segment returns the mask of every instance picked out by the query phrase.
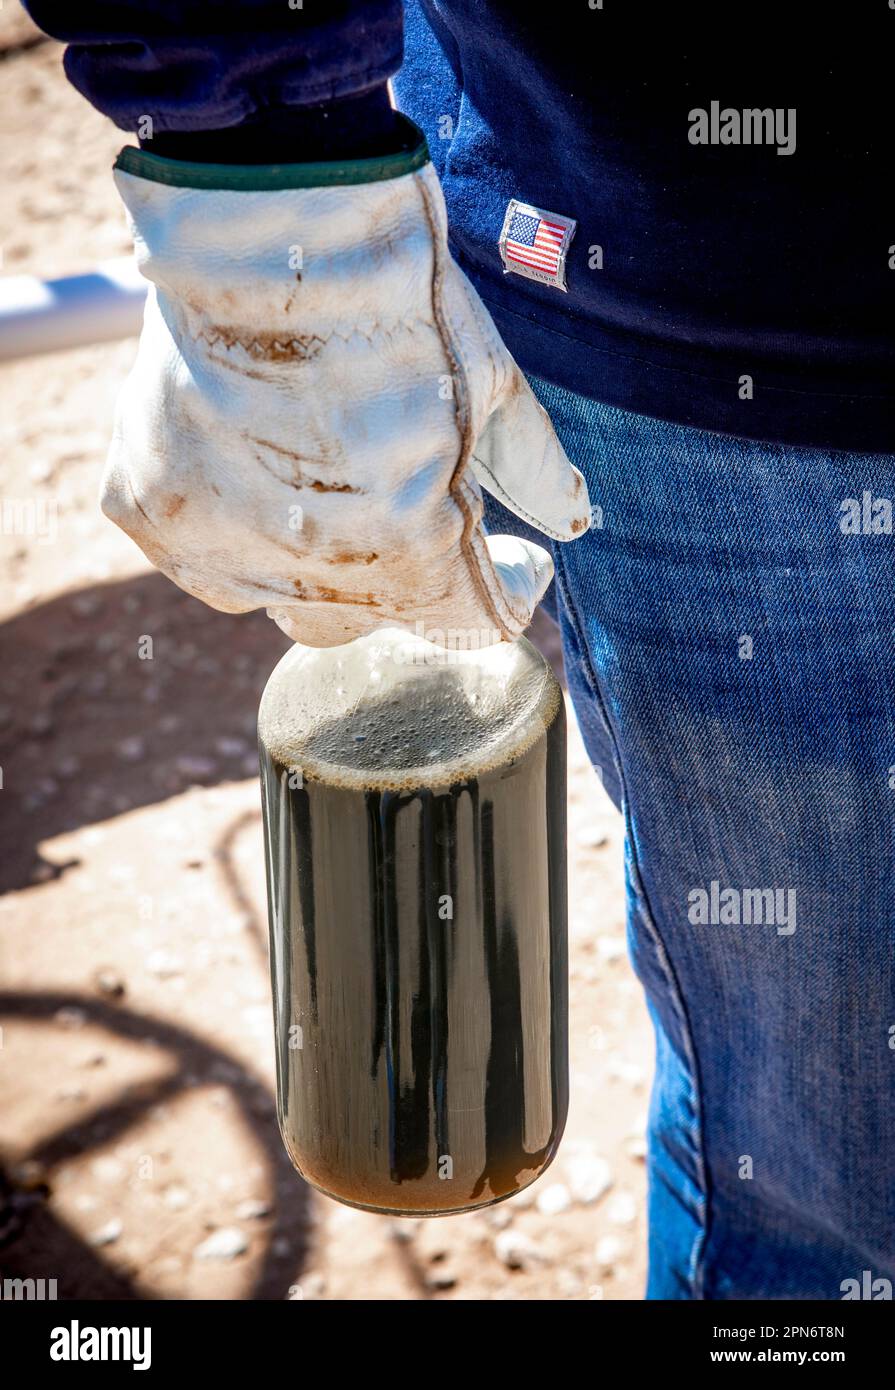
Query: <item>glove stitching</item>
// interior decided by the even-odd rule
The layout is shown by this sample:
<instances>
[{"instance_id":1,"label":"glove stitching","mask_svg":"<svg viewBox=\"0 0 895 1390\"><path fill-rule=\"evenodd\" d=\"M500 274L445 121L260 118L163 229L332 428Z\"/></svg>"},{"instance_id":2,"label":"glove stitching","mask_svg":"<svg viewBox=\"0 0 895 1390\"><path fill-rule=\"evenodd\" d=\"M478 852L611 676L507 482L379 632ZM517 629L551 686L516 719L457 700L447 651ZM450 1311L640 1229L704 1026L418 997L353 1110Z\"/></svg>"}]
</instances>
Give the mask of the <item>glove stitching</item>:
<instances>
[{"instance_id":1,"label":"glove stitching","mask_svg":"<svg viewBox=\"0 0 895 1390\"><path fill-rule=\"evenodd\" d=\"M391 337L398 328L413 332L420 326L431 328L429 321L420 315L413 319L399 320L388 326L376 320L368 332L358 327L345 333L335 329L327 335L314 334L302 338L284 335L281 339L271 335L265 340L250 338L202 329L197 332L189 331L189 335L193 341L205 341L210 347L222 343L228 349L239 346L252 355L268 357L272 346L282 349L296 349L296 354L308 358L313 356L335 336L346 343L356 336L362 337L372 345L376 336Z\"/></svg>"},{"instance_id":2,"label":"glove stitching","mask_svg":"<svg viewBox=\"0 0 895 1390\"><path fill-rule=\"evenodd\" d=\"M473 507L465 494L469 487L463 476L472 450L472 424L468 393L468 367L463 355L460 336L450 318L443 292L445 276L444 258L446 247L432 202L432 196L423 173L414 175L429 227L433 249L432 308L435 321L456 385L454 392L455 413L461 438L461 446L448 489L464 518L464 531L459 544L469 573L481 599L501 628L503 636L512 639L519 629L519 621L506 600L489 553L477 528ZM506 621L508 617L515 619L515 628Z\"/></svg>"},{"instance_id":3,"label":"glove stitching","mask_svg":"<svg viewBox=\"0 0 895 1390\"><path fill-rule=\"evenodd\" d=\"M537 529L560 543L567 538L540 519L531 514L508 493L492 470L477 454L473 453L473 459L480 469L487 475L495 493L513 512L530 523Z\"/></svg>"},{"instance_id":4,"label":"glove stitching","mask_svg":"<svg viewBox=\"0 0 895 1390\"><path fill-rule=\"evenodd\" d=\"M499 583L498 579L498 593L501 603L502 610L500 616L505 625L512 638L527 625L528 619L527 611L515 610ZM494 565L485 538L481 532L476 529L472 534L471 543L480 564L486 564L494 572ZM467 481L461 477L459 487L472 491ZM507 615L513 620L515 627L511 630L507 621Z\"/></svg>"}]
</instances>

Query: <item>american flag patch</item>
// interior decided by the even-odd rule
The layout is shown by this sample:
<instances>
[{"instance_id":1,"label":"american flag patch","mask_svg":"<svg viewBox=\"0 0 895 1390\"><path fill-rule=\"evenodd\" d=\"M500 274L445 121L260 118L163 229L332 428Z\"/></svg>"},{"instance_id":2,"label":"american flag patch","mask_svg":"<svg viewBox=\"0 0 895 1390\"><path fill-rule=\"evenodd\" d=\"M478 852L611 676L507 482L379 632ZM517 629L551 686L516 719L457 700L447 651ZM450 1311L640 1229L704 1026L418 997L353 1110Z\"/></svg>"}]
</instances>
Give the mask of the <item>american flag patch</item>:
<instances>
[{"instance_id":1,"label":"american flag patch","mask_svg":"<svg viewBox=\"0 0 895 1390\"><path fill-rule=\"evenodd\" d=\"M516 273L566 291L565 272L566 254L577 225L577 221L511 199L507 208L499 243L505 273Z\"/></svg>"}]
</instances>

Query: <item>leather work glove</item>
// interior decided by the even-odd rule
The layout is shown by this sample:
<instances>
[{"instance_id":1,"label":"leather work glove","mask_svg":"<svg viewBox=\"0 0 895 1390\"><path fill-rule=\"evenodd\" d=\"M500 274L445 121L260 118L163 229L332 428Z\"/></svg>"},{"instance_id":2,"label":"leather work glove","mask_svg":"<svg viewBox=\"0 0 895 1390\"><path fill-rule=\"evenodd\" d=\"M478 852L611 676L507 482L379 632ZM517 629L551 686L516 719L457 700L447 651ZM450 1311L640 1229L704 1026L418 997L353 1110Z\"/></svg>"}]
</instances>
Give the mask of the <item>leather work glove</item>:
<instances>
[{"instance_id":1,"label":"leather work glove","mask_svg":"<svg viewBox=\"0 0 895 1390\"><path fill-rule=\"evenodd\" d=\"M552 560L542 548L514 538L484 536L481 487L556 541L572 539L587 530L591 518L585 480L572 465L475 291L449 255L442 193L423 142L414 152L346 163L264 166L193 165L126 148L117 161L115 179L131 218L140 271L152 282L136 362L121 394L103 487L102 508L174 582L219 610L237 612L264 607L290 638L312 646L334 646L385 624L415 627L448 645L484 645L522 632L552 576Z\"/></svg>"}]
</instances>

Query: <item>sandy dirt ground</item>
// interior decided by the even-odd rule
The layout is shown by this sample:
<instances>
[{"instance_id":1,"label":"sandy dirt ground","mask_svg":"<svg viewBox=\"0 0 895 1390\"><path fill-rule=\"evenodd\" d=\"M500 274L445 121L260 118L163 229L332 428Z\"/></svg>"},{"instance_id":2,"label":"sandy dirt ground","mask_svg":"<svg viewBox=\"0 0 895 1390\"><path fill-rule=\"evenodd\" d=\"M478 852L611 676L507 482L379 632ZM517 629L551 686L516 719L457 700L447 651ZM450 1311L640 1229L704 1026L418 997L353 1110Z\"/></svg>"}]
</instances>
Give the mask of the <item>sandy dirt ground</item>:
<instances>
[{"instance_id":1,"label":"sandy dirt ground","mask_svg":"<svg viewBox=\"0 0 895 1390\"><path fill-rule=\"evenodd\" d=\"M32 534L3 534L0 687L2 862L0 866L0 1161L0 1276L57 1278L59 1298L372 1299L634 1299L642 1297L645 1257L643 1134L653 1047L644 1005L625 955L621 823L587 762L573 721L570 736L571 1113L560 1155L542 1179L521 1195L485 1212L427 1222L397 1221L353 1211L313 1193L289 1166L277 1133L255 724L260 689L287 643L263 614L234 618L210 611L151 570L138 550L100 515L96 499L114 397L136 351L132 341L13 363L2 369L2 498L29 504ZM0 13L3 273L72 274L131 249L108 170L123 138L64 82L59 45L39 42L22 12L8 3ZM555 653L555 635L542 622L537 637ZM138 656L144 635L153 637L153 660Z\"/></svg>"}]
</instances>

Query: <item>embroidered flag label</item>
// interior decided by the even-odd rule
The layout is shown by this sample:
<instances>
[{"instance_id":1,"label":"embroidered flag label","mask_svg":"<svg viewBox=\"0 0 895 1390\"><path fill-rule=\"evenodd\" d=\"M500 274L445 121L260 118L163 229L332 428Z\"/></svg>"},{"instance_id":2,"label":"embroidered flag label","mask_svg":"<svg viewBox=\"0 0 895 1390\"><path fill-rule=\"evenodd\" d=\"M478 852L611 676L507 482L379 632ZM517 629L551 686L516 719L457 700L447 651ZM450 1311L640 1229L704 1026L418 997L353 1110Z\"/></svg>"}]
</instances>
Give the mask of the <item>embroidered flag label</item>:
<instances>
[{"instance_id":1,"label":"embroidered flag label","mask_svg":"<svg viewBox=\"0 0 895 1390\"><path fill-rule=\"evenodd\" d=\"M567 251L577 225L575 220L511 199L508 205L499 242L499 247L505 273L516 273L566 292L565 269Z\"/></svg>"}]
</instances>

